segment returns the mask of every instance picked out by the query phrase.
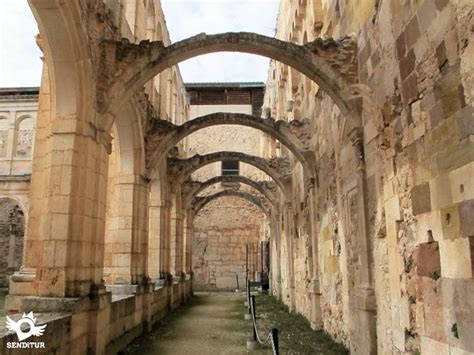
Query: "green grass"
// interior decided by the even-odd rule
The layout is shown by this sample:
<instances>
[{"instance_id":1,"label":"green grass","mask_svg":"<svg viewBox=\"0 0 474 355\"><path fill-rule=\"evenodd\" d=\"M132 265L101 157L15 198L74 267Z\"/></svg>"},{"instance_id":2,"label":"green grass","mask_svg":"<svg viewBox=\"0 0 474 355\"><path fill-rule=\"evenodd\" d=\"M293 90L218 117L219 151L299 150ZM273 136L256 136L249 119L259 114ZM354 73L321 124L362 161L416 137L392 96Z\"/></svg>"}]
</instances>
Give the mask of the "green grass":
<instances>
[{"instance_id":1,"label":"green grass","mask_svg":"<svg viewBox=\"0 0 474 355\"><path fill-rule=\"evenodd\" d=\"M316 331L312 330L308 321L302 315L294 313L289 313L288 308L282 303L275 298L264 294L259 294L256 299L257 326L261 338L266 338L271 328L278 328L279 332L279 340L280 352L283 354L299 354L303 355L322 354L348 354L348 350L344 346L333 341L327 334L322 331ZM243 301L235 304L236 313L243 315L246 308ZM251 332L251 321L244 321L235 323L237 327L241 322L250 336ZM269 345L264 352L268 354Z\"/></svg>"}]
</instances>

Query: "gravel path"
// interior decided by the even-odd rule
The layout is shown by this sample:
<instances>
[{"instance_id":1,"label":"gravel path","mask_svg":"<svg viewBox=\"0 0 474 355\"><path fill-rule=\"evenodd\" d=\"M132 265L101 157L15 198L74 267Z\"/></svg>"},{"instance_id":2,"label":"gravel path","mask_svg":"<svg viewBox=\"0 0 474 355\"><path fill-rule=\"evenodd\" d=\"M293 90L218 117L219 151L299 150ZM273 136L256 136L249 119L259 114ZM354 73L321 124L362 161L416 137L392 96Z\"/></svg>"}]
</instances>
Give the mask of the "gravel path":
<instances>
[{"instance_id":1,"label":"gravel path","mask_svg":"<svg viewBox=\"0 0 474 355\"><path fill-rule=\"evenodd\" d=\"M246 345L246 339L251 333L251 321L244 321L244 313L236 305L244 303L244 294L220 293L196 293L188 305L184 306L179 309L171 316L166 319L156 330L134 342L127 350L126 354L138 354L143 355L147 354L180 355L247 354ZM263 350L251 353L270 353L269 350Z\"/></svg>"}]
</instances>

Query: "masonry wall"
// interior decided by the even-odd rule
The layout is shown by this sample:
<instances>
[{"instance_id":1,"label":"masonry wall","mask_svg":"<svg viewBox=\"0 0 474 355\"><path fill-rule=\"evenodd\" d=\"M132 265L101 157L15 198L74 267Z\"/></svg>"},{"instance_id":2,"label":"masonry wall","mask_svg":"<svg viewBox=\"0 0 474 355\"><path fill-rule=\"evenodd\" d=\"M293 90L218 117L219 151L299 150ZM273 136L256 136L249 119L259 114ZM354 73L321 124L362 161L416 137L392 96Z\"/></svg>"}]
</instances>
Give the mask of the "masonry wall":
<instances>
[{"instance_id":1,"label":"masonry wall","mask_svg":"<svg viewBox=\"0 0 474 355\"><path fill-rule=\"evenodd\" d=\"M240 288L244 285L246 266L246 244L258 245L262 232L260 225L264 220L264 216L260 210L252 204L235 197L226 197L212 202L201 210L194 223L193 246L193 259L194 285L195 289L204 288L235 289L237 287L236 274L239 278Z\"/></svg>"},{"instance_id":2,"label":"masonry wall","mask_svg":"<svg viewBox=\"0 0 474 355\"><path fill-rule=\"evenodd\" d=\"M369 247L369 270L374 296L375 307L371 311L376 321L376 346L379 353L407 353L440 354L473 352L474 305L472 301L474 253L473 245L474 187L473 63L474 49L472 28L473 4L468 1L294 1L282 0L276 37L302 44L320 37L338 37L352 33L356 38L358 49L358 85L354 87L354 97L359 100L362 119L364 157L362 163L349 136L349 118L343 117L337 107L319 87L285 65L272 61L264 106L277 118L288 120L307 118L311 120L312 148L316 155L318 177L314 235L283 234L282 283L273 278L274 292L282 297L283 301L312 321L316 328L319 324L337 340L343 342L354 352L360 352L361 321L357 303L363 271L360 226L366 212ZM315 304L310 296L320 294L321 319L314 315ZM303 183L295 165L293 190ZM292 205L295 212L304 199L296 192ZM275 150L272 144L267 144L267 156L286 154ZM357 177L361 167L365 173L363 191ZM365 203L365 211L357 204L362 193ZM297 228L305 228L306 223L296 220ZM317 260L311 253L317 249Z\"/></svg>"}]
</instances>

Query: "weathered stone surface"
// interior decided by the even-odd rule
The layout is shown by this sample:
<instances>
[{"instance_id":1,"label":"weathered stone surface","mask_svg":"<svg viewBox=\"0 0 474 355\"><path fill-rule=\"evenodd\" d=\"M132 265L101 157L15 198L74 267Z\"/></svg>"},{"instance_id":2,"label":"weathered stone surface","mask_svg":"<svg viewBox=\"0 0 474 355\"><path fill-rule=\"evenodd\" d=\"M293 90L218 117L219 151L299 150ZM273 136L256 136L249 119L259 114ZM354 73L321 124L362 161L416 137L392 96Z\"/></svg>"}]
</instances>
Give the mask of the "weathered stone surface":
<instances>
[{"instance_id":1,"label":"weathered stone surface","mask_svg":"<svg viewBox=\"0 0 474 355\"><path fill-rule=\"evenodd\" d=\"M474 237L474 199L472 200L466 201L459 204L459 216L460 232L460 236L464 238L470 238Z\"/></svg>"},{"instance_id":2,"label":"weathered stone surface","mask_svg":"<svg viewBox=\"0 0 474 355\"><path fill-rule=\"evenodd\" d=\"M420 276L431 277L435 275L441 276L441 267L439 246L439 242L429 242L418 245L415 249L413 256L414 265L416 269L416 274Z\"/></svg>"},{"instance_id":3,"label":"weathered stone surface","mask_svg":"<svg viewBox=\"0 0 474 355\"><path fill-rule=\"evenodd\" d=\"M413 206L413 214L416 215L430 211L431 209L430 188L429 184L425 183L414 187L411 191L412 200Z\"/></svg>"}]
</instances>

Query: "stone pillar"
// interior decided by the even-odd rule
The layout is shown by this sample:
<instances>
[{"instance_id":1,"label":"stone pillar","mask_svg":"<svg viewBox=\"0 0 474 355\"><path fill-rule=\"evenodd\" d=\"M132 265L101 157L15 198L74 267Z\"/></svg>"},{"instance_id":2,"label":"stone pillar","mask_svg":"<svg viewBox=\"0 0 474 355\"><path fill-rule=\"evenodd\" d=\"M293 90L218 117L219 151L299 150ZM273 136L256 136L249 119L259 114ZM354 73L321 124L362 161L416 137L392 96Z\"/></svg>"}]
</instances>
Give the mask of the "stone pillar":
<instances>
[{"instance_id":1,"label":"stone pillar","mask_svg":"<svg viewBox=\"0 0 474 355\"><path fill-rule=\"evenodd\" d=\"M289 289L290 302L288 306L290 311L295 311L295 288L294 265L293 245L294 231L294 222L293 207L291 202L286 202L285 204L286 224L285 222L287 248L288 278L289 285L290 291Z\"/></svg>"},{"instance_id":2,"label":"stone pillar","mask_svg":"<svg viewBox=\"0 0 474 355\"><path fill-rule=\"evenodd\" d=\"M357 167L355 172L356 176L357 195L358 219L357 224L358 228L357 233L359 244L359 255L360 266L356 291L354 303L357 308L357 320L358 336L357 343L353 351L358 354L374 354L377 352L376 329L376 304L371 271L370 267L371 263L370 240L368 225L366 199L367 192L363 140L363 128L354 128L349 134L356 155Z\"/></svg>"},{"instance_id":3,"label":"stone pillar","mask_svg":"<svg viewBox=\"0 0 474 355\"><path fill-rule=\"evenodd\" d=\"M22 269L11 277L10 286L10 295L28 295L62 297L87 295L92 286L102 284L105 214L108 157L111 139L110 134L97 128L88 116L81 116L76 112L52 117L50 88L46 63L43 72L40 96L30 194L30 206ZM88 102L83 102L82 112L87 112Z\"/></svg>"},{"instance_id":4,"label":"stone pillar","mask_svg":"<svg viewBox=\"0 0 474 355\"><path fill-rule=\"evenodd\" d=\"M163 204L161 197L161 189L159 180L153 180L150 185L149 214L149 229L148 252L148 274L152 281L156 282L160 279L164 279L164 275L162 272L163 254L162 256L163 238L162 230Z\"/></svg>"},{"instance_id":5,"label":"stone pillar","mask_svg":"<svg viewBox=\"0 0 474 355\"><path fill-rule=\"evenodd\" d=\"M186 217L183 224L184 226L184 242L185 244L183 248L184 252L183 265L183 270L187 275L191 275L192 271L192 235L193 231L192 220L192 213L189 209L184 212Z\"/></svg>"},{"instance_id":6,"label":"stone pillar","mask_svg":"<svg viewBox=\"0 0 474 355\"><path fill-rule=\"evenodd\" d=\"M282 296L281 277L281 262L282 264L281 255L281 212L273 209L270 220L270 238L271 258L270 262L272 293L274 295L281 300Z\"/></svg>"},{"instance_id":7,"label":"stone pillar","mask_svg":"<svg viewBox=\"0 0 474 355\"><path fill-rule=\"evenodd\" d=\"M145 267L147 255L145 255L147 242L145 238L146 234L145 220L147 211L145 211L147 186L145 181L138 175L123 175L116 177L115 198L113 202L117 204L117 208L118 212L114 223L116 230L111 230L106 236L106 243L105 248L107 256L106 272L108 273L107 282L114 284L138 284L143 282L145 274Z\"/></svg>"},{"instance_id":8,"label":"stone pillar","mask_svg":"<svg viewBox=\"0 0 474 355\"><path fill-rule=\"evenodd\" d=\"M170 273L170 223L171 205L171 201L165 200L162 208L161 209L161 229L160 250L161 254L160 261L160 274L162 279L166 279Z\"/></svg>"},{"instance_id":9,"label":"stone pillar","mask_svg":"<svg viewBox=\"0 0 474 355\"><path fill-rule=\"evenodd\" d=\"M320 281L319 249L318 233L317 226L317 215L318 203L316 186L313 184L308 192L310 197L309 205L310 225L309 227L312 245L312 269L310 294L312 307L311 312L311 325L313 329L318 330L322 329L323 324L322 323L321 296L322 295Z\"/></svg>"},{"instance_id":10,"label":"stone pillar","mask_svg":"<svg viewBox=\"0 0 474 355\"><path fill-rule=\"evenodd\" d=\"M149 198L148 187L149 181L140 175L135 176L134 191L133 218L133 224L132 228L133 232L132 247L132 284L141 284L147 281L149 277L147 268L148 258L148 210Z\"/></svg>"},{"instance_id":11,"label":"stone pillar","mask_svg":"<svg viewBox=\"0 0 474 355\"><path fill-rule=\"evenodd\" d=\"M173 201L171 212L170 227L170 231L171 241L170 239L171 274L174 276L180 277L182 272L182 256L183 234L183 218L181 208L180 197L180 193L175 193L171 196L173 197L172 201Z\"/></svg>"}]
</instances>

